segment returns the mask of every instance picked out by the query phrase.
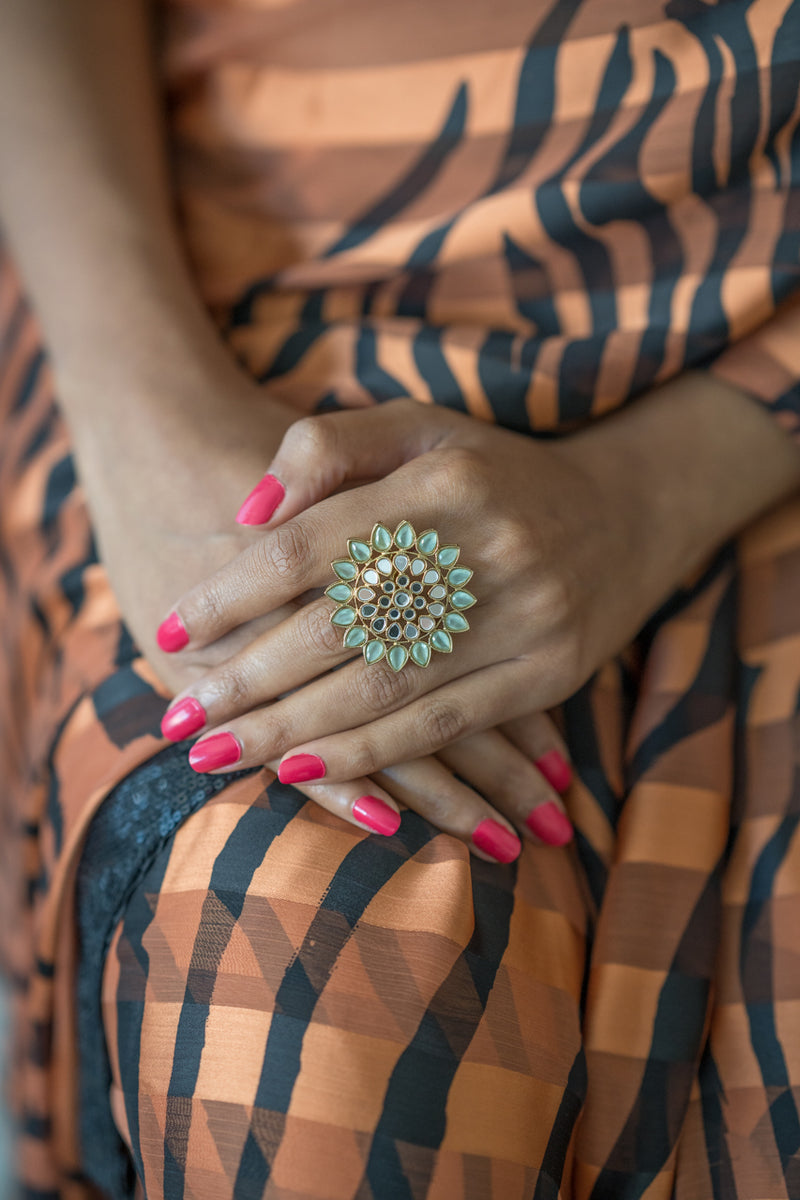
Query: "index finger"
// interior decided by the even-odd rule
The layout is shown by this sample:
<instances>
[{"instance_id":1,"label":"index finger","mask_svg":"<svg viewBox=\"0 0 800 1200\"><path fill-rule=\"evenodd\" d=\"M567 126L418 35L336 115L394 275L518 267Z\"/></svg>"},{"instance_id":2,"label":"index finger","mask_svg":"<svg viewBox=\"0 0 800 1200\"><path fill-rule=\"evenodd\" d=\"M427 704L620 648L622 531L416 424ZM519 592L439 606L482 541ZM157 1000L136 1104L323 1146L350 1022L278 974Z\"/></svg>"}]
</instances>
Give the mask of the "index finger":
<instances>
[{"instance_id":1,"label":"index finger","mask_svg":"<svg viewBox=\"0 0 800 1200\"><path fill-rule=\"evenodd\" d=\"M345 584L357 574L350 552L354 544L368 544L370 535L364 533L364 513L379 513L392 529L401 524L407 514L395 512L398 487L390 488L394 498L390 503L385 479L329 498L270 531L210 577L184 594L159 628L156 639L161 649L171 653L188 645L207 646L235 628L286 603L306 591L327 585Z\"/></svg>"}]
</instances>

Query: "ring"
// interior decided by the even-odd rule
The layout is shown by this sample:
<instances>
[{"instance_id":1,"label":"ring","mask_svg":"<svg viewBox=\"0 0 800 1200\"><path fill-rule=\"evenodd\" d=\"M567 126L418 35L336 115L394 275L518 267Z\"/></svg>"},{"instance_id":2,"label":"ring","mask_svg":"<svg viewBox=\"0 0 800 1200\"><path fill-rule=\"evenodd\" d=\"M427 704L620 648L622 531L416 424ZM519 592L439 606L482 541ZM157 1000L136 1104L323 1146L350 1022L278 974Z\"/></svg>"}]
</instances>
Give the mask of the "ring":
<instances>
[{"instance_id":1,"label":"ring","mask_svg":"<svg viewBox=\"0 0 800 1200\"><path fill-rule=\"evenodd\" d=\"M464 588L474 573L468 568L456 565L461 548L453 544L441 545L438 532L430 528L417 536L411 523L404 519L392 534L385 525L376 522L368 540L352 538L347 542L348 557L330 563L338 580L325 589L325 594L339 605L330 617L331 623L346 629L343 644L346 648L362 647L366 663L376 663L386 656L392 670L400 671L409 660L424 668L430 663L432 650L447 653L453 650L452 634L470 629L463 612L477 602L475 596Z\"/></svg>"}]
</instances>

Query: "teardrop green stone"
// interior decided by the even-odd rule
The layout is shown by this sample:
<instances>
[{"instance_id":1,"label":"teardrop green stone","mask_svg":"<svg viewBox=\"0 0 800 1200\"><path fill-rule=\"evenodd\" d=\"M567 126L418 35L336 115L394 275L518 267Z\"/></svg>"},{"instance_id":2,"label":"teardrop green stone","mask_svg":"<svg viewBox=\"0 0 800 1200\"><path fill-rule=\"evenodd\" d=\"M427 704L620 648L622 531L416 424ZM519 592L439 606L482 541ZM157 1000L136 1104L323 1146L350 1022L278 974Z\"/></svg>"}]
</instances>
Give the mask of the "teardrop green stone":
<instances>
[{"instance_id":1,"label":"teardrop green stone","mask_svg":"<svg viewBox=\"0 0 800 1200\"><path fill-rule=\"evenodd\" d=\"M343 603L350 599L352 594L352 588L345 583L333 584L325 590L325 593L338 604Z\"/></svg>"},{"instance_id":2,"label":"teardrop green stone","mask_svg":"<svg viewBox=\"0 0 800 1200\"><path fill-rule=\"evenodd\" d=\"M415 642L411 649L411 657L415 663L423 667L427 666L430 661L431 653L430 647L427 642Z\"/></svg>"},{"instance_id":3,"label":"teardrop green stone","mask_svg":"<svg viewBox=\"0 0 800 1200\"><path fill-rule=\"evenodd\" d=\"M443 652L448 652L452 650L452 639L449 633L440 629L433 632L430 639L431 646L438 651Z\"/></svg>"},{"instance_id":4,"label":"teardrop green stone","mask_svg":"<svg viewBox=\"0 0 800 1200\"><path fill-rule=\"evenodd\" d=\"M348 543L348 550L352 558L358 562L365 562L371 557L371 551L370 547L366 542L359 540L351 539Z\"/></svg>"},{"instance_id":5,"label":"teardrop green stone","mask_svg":"<svg viewBox=\"0 0 800 1200\"><path fill-rule=\"evenodd\" d=\"M366 644L364 652L364 657L369 664L374 663L378 661L382 658L385 651L385 644L379 640L374 640Z\"/></svg>"},{"instance_id":6,"label":"teardrop green stone","mask_svg":"<svg viewBox=\"0 0 800 1200\"><path fill-rule=\"evenodd\" d=\"M469 625L466 619L459 613L452 612L447 614L444 619L445 628L453 632L461 632L469 629Z\"/></svg>"},{"instance_id":7,"label":"teardrop green stone","mask_svg":"<svg viewBox=\"0 0 800 1200\"><path fill-rule=\"evenodd\" d=\"M438 533L434 530L428 530L421 534L417 539L417 547L423 554L431 554L435 551L438 544Z\"/></svg>"},{"instance_id":8,"label":"teardrop green stone","mask_svg":"<svg viewBox=\"0 0 800 1200\"><path fill-rule=\"evenodd\" d=\"M473 571L464 567L458 567L449 571L447 578L450 585L456 588L461 587L469 581L473 574Z\"/></svg>"},{"instance_id":9,"label":"teardrop green stone","mask_svg":"<svg viewBox=\"0 0 800 1200\"><path fill-rule=\"evenodd\" d=\"M350 607L341 607L335 611L331 618L331 623L341 626L347 626L352 625L356 618L356 610Z\"/></svg>"},{"instance_id":10,"label":"teardrop green stone","mask_svg":"<svg viewBox=\"0 0 800 1200\"><path fill-rule=\"evenodd\" d=\"M378 551L385 552L390 548L392 541L392 536L389 530L384 526L380 524L376 524L373 528L371 536L371 543L373 548Z\"/></svg>"},{"instance_id":11,"label":"teardrop green stone","mask_svg":"<svg viewBox=\"0 0 800 1200\"><path fill-rule=\"evenodd\" d=\"M451 603L454 608L461 609L465 609L470 607L476 603L476 598L468 591L464 590L460 590L453 593L451 597Z\"/></svg>"},{"instance_id":12,"label":"teardrop green stone","mask_svg":"<svg viewBox=\"0 0 800 1200\"><path fill-rule=\"evenodd\" d=\"M351 580L355 578L357 574L357 568L353 562L349 560L340 560L332 563L332 567L336 575L340 578L346 580Z\"/></svg>"},{"instance_id":13,"label":"teardrop green stone","mask_svg":"<svg viewBox=\"0 0 800 1200\"><path fill-rule=\"evenodd\" d=\"M415 536L415 532L412 526L407 522L402 522L398 527L394 536L394 540L397 546L402 549L408 549L414 544Z\"/></svg>"},{"instance_id":14,"label":"teardrop green stone","mask_svg":"<svg viewBox=\"0 0 800 1200\"><path fill-rule=\"evenodd\" d=\"M388 656L389 665L394 671L398 671L402 669L407 661L408 657L408 651L404 646L396 645L391 647Z\"/></svg>"},{"instance_id":15,"label":"teardrop green stone","mask_svg":"<svg viewBox=\"0 0 800 1200\"><path fill-rule=\"evenodd\" d=\"M457 560L460 552L460 548L456 546L444 546L439 551L437 555L437 562L440 566L447 567L452 566Z\"/></svg>"},{"instance_id":16,"label":"teardrop green stone","mask_svg":"<svg viewBox=\"0 0 800 1200\"><path fill-rule=\"evenodd\" d=\"M353 648L363 645L366 640L367 634L365 629L361 627L353 627L348 630L343 640L344 647Z\"/></svg>"}]
</instances>

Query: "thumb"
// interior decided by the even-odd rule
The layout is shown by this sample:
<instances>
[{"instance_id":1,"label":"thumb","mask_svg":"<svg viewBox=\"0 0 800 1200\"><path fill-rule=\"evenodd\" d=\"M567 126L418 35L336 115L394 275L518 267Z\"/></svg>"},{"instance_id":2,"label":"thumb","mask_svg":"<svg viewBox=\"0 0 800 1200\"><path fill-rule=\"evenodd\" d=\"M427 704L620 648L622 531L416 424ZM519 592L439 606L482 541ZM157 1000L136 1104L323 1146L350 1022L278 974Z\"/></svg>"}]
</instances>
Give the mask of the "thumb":
<instances>
[{"instance_id":1,"label":"thumb","mask_svg":"<svg viewBox=\"0 0 800 1200\"><path fill-rule=\"evenodd\" d=\"M348 409L300 418L287 429L267 473L249 493L236 516L237 522L243 525L276 526L337 491L346 482L365 482L384 477L411 459L434 448L452 427L453 413L406 397L358 409Z\"/></svg>"}]
</instances>

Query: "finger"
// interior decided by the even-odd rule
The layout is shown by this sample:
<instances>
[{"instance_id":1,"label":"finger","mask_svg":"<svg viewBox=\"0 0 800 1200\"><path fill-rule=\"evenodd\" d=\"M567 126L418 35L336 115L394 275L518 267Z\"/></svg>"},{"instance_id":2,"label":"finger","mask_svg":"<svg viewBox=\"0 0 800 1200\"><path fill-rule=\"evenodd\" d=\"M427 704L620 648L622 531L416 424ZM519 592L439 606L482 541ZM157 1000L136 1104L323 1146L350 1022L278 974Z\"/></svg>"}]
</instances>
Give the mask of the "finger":
<instances>
[{"instance_id":1,"label":"finger","mask_svg":"<svg viewBox=\"0 0 800 1200\"><path fill-rule=\"evenodd\" d=\"M212 728L292 691L308 681L325 674L358 652L343 647L341 631L330 622L331 606L328 601L313 601L300 608L282 622L246 644L237 646L237 650L177 694L171 702L161 722L161 734L173 741L179 741L196 734L207 727ZM208 649L227 643L236 636L236 630Z\"/></svg>"},{"instance_id":2,"label":"finger","mask_svg":"<svg viewBox=\"0 0 800 1200\"><path fill-rule=\"evenodd\" d=\"M471 637L458 644L458 653L435 653L426 669L411 663L402 671L393 671L386 659L366 666L359 650L353 663L343 665L355 652L342 645L341 630L330 622L331 605L325 600L308 604L185 689L173 700L162 722L162 733L175 741L254 712L254 719L235 726L235 731L255 762L261 763L301 740L359 726L491 661L498 619L486 607L473 609ZM294 693L263 711L264 703ZM329 674L336 665L342 665L342 670Z\"/></svg>"},{"instance_id":3,"label":"finger","mask_svg":"<svg viewBox=\"0 0 800 1200\"><path fill-rule=\"evenodd\" d=\"M442 748L436 756L472 785L499 812L505 814L522 832L550 846L562 846L572 840L573 830L560 797L528 757L495 728L479 732ZM531 717L519 719L531 721Z\"/></svg>"},{"instance_id":4,"label":"finger","mask_svg":"<svg viewBox=\"0 0 800 1200\"><path fill-rule=\"evenodd\" d=\"M481 729L496 725L503 716L518 716L521 708L530 708L532 688L526 665L515 659L483 668L433 691L393 713L369 724L298 745L281 758L277 772L282 782L295 782L324 777L329 781L370 775L394 763L436 752L446 745ZM262 760L256 755L247 765L255 765Z\"/></svg>"},{"instance_id":5,"label":"finger","mask_svg":"<svg viewBox=\"0 0 800 1200\"><path fill-rule=\"evenodd\" d=\"M490 807L482 797L461 782L435 757L426 757L396 765L370 778L329 784L299 783L294 785L298 791L336 816L376 834L390 837L399 828L401 820L398 801L443 831L462 840L476 856L492 862L510 862L517 858L521 849L520 840L509 822Z\"/></svg>"},{"instance_id":6,"label":"finger","mask_svg":"<svg viewBox=\"0 0 800 1200\"><path fill-rule=\"evenodd\" d=\"M296 785L298 790L309 799L334 815L368 832L391 837L400 827L401 815L396 802L389 792L374 780L365 778L357 780L340 782L333 784L318 784L310 783Z\"/></svg>"},{"instance_id":7,"label":"finger","mask_svg":"<svg viewBox=\"0 0 800 1200\"><path fill-rule=\"evenodd\" d=\"M234 628L308 591L333 582L337 588L353 581L359 572L361 559L350 558L352 538L369 541L373 534L364 529L364 511L381 516L387 539L410 519L406 503L400 512L398 496L413 496L413 517L420 532L448 515L446 501L437 493L431 463L423 476L420 467L414 463L404 466L388 478L323 501L266 534L223 567L184 594L158 630L158 646L167 651L206 645L220 638ZM374 544L370 552L364 546L358 553L378 552L380 546ZM350 543L344 530L353 533Z\"/></svg>"},{"instance_id":8,"label":"finger","mask_svg":"<svg viewBox=\"0 0 800 1200\"><path fill-rule=\"evenodd\" d=\"M408 398L399 398L380 405L306 416L289 425L267 472L245 499L236 517L238 523L252 526L282 523L333 493L348 479L369 480L383 477L412 458L433 448L453 423L453 414L442 408L427 408L425 421L420 420L419 402Z\"/></svg>"},{"instance_id":9,"label":"finger","mask_svg":"<svg viewBox=\"0 0 800 1200\"><path fill-rule=\"evenodd\" d=\"M519 750L532 759L536 767L555 790L562 793L569 787L572 777L569 752L565 742L552 720L543 713L538 713L531 717L527 715L505 722L500 727L502 732Z\"/></svg>"},{"instance_id":10,"label":"finger","mask_svg":"<svg viewBox=\"0 0 800 1200\"><path fill-rule=\"evenodd\" d=\"M395 798L441 830L464 841L475 855L490 862L513 862L520 853L521 843L510 822L477 792L454 775L438 757L425 756L396 764L374 774L371 778L381 783Z\"/></svg>"}]
</instances>

